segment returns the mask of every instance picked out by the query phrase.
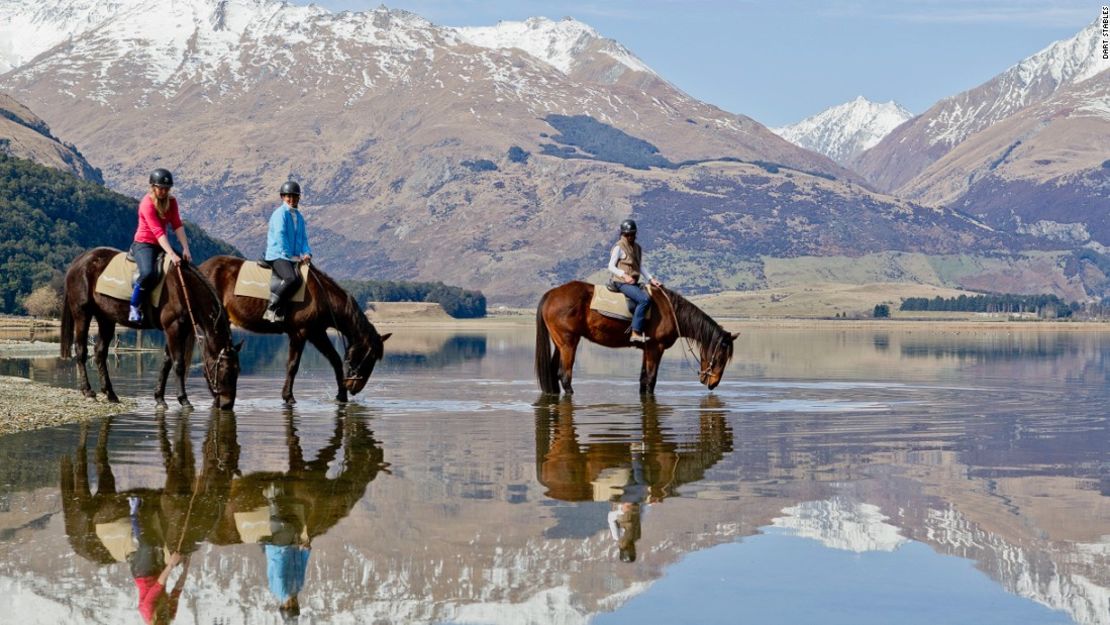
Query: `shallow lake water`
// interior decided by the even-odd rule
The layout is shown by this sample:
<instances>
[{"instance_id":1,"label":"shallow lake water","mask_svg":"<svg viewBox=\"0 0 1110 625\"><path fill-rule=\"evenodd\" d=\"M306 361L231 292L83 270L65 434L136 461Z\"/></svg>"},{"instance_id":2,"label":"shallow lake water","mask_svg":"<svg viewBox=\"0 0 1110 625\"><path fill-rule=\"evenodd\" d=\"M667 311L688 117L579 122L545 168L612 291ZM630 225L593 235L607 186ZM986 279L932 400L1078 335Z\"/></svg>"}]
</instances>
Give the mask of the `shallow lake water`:
<instances>
[{"instance_id":1,"label":"shallow lake water","mask_svg":"<svg viewBox=\"0 0 1110 625\"><path fill-rule=\"evenodd\" d=\"M333 376L321 357L306 351L291 411L280 403L286 340L248 336L235 412L211 412L196 367L189 382L196 410L156 413L150 395L159 356L150 352L122 352L112 362L117 392L141 398L139 411L100 422L0 437L0 623L142 623L139 587L176 550L189 556L168 580L171 591L184 570L174 622L229 625L284 622L277 595L299 588L299 623L936 623L1110 623L1110 333L992 330L744 329L722 385L709 393L676 348L667 356L654 400L640 401L637 352L587 347L579 355L573 399L543 399L531 374L534 339L531 326L503 324L465 330L400 327L365 391L344 407L333 402ZM50 358L0 360L0 373L74 386L72 366Z\"/></svg>"}]
</instances>

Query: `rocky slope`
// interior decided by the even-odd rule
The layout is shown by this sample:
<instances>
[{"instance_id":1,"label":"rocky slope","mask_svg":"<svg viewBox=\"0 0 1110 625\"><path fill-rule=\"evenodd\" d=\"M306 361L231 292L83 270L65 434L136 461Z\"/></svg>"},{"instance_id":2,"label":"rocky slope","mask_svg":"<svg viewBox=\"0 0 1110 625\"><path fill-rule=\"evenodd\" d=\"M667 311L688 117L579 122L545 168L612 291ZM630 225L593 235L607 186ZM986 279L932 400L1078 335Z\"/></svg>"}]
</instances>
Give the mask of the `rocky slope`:
<instances>
[{"instance_id":1,"label":"rocky slope","mask_svg":"<svg viewBox=\"0 0 1110 625\"><path fill-rule=\"evenodd\" d=\"M51 134L49 126L40 118L9 95L0 92L0 153L10 156L30 160L45 166L71 173L96 183L103 183L101 172L90 164L74 146L65 144Z\"/></svg>"}]
</instances>

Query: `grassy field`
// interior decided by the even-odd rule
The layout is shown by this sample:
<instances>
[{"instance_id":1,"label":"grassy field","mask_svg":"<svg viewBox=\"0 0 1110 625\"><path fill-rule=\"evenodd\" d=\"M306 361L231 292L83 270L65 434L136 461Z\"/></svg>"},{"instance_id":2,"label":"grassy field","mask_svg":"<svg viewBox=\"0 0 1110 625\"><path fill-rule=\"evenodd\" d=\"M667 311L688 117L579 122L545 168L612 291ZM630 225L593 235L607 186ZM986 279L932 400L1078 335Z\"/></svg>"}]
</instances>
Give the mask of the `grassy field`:
<instances>
[{"instance_id":1,"label":"grassy field","mask_svg":"<svg viewBox=\"0 0 1110 625\"><path fill-rule=\"evenodd\" d=\"M803 286L785 286L753 291L733 291L693 297L692 301L711 315L722 317L761 318L831 318L838 315L850 317L870 317L876 304L888 304L895 316L903 298L914 297L951 297L974 294L967 291L930 285L901 283L850 284L832 283L816 283ZM971 319L968 313L952 313L947 319Z\"/></svg>"}]
</instances>

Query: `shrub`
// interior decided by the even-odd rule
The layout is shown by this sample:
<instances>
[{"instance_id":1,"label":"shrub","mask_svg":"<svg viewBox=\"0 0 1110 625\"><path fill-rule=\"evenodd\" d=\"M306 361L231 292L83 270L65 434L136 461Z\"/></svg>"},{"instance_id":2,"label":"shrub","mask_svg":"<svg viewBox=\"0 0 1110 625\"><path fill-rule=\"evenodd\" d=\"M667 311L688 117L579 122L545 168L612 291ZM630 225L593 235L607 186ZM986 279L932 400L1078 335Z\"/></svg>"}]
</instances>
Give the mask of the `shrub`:
<instances>
[{"instance_id":1,"label":"shrub","mask_svg":"<svg viewBox=\"0 0 1110 625\"><path fill-rule=\"evenodd\" d=\"M890 318L890 308L888 304L879 304L874 307L873 312L873 318Z\"/></svg>"},{"instance_id":2,"label":"shrub","mask_svg":"<svg viewBox=\"0 0 1110 625\"><path fill-rule=\"evenodd\" d=\"M35 317L47 317L54 318L58 316L61 310L62 297L57 288L51 285L45 285L35 290L25 298L22 303L23 307L28 314Z\"/></svg>"},{"instance_id":3,"label":"shrub","mask_svg":"<svg viewBox=\"0 0 1110 625\"><path fill-rule=\"evenodd\" d=\"M526 163L530 155L530 153L517 146L511 146L508 151L508 158L511 162L518 163Z\"/></svg>"}]
</instances>

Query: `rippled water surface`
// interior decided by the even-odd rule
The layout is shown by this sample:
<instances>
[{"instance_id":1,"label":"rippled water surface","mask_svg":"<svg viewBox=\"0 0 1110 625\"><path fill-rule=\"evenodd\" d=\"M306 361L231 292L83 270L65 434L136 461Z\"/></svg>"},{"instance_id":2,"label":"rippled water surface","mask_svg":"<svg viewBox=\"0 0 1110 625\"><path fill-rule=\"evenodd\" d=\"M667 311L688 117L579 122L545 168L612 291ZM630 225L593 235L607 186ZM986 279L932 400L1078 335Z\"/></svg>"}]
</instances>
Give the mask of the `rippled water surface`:
<instances>
[{"instance_id":1,"label":"rippled water surface","mask_svg":"<svg viewBox=\"0 0 1110 625\"><path fill-rule=\"evenodd\" d=\"M197 410L156 413L149 396L158 359L152 352L122 352L112 365L118 392L142 398L138 412L99 422L0 438L0 623L144 623L143 614L175 615L174 623L232 624L294 621L279 605L295 592L302 623L1110 623L1110 333L1085 332L800 330L744 328L724 381L713 393L702 388L676 348L664 364L655 400L639 400L637 352L588 347L580 353L573 399L542 399L532 375L532 327L494 324L468 331L401 327L387 344L388 357L352 404L336 405L331 370L312 352L302 364L292 411L279 402L285 340L249 336L235 413L211 412L195 368L189 388ZM0 360L0 372L72 387L73 371L53 358ZM167 595L153 585L174 551L188 556L169 576Z\"/></svg>"}]
</instances>

